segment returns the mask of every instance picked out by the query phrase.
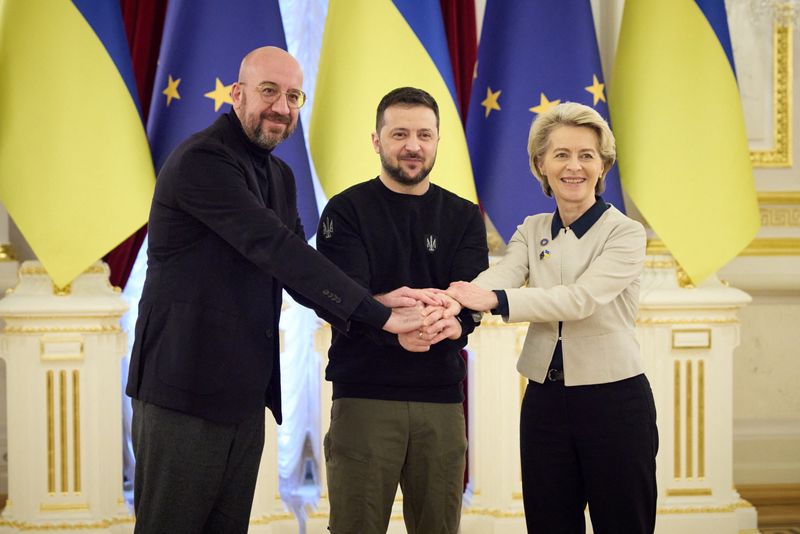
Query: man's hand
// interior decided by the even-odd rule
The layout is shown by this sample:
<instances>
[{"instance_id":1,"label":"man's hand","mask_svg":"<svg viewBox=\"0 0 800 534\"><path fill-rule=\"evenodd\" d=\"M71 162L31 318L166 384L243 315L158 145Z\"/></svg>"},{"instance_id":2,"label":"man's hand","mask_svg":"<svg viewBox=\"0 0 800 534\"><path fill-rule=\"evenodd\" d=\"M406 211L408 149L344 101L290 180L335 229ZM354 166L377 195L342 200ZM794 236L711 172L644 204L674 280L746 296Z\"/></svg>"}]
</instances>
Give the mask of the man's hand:
<instances>
[{"instance_id":1,"label":"man's hand","mask_svg":"<svg viewBox=\"0 0 800 534\"><path fill-rule=\"evenodd\" d=\"M432 336L424 334L421 330L418 330L403 334L398 334L398 340L402 348L411 352L425 352L429 351L431 344L431 338Z\"/></svg>"},{"instance_id":2,"label":"man's hand","mask_svg":"<svg viewBox=\"0 0 800 534\"><path fill-rule=\"evenodd\" d=\"M462 281L452 282L445 293L459 302L464 307L478 311L488 311L498 306L498 301L497 296L493 291L482 288L472 283Z\"/></svg>"},{"instance_id":3,"label":"man's hand","mask_svg":"<svg viewBox=\"0 0 800 534\"><path fill-rule=\"evenodd\" d=\"M415 289L404 286L384 294L373 296L376 300L385 306L391 308L415 306L419 302L425 305L441 306L443 302L443 297L430 290L424 289Z\"/></svg>"},{"instance_id":4,"label":"man's hand","mask_svg":"<svg viewBox=\"0 0 800 534\"><path fill-rule=\"evenodd\" d=\"M413 306L391 308L393 309L389 319L383 326L383 330L396 334L402 334L419 330L423 325L425 319L422 314L423 310L423 305L419 303Z\"/></svg>"},{"instance_id":5,"label":"man's hand","mask_svg":"<svg viewBox=\"0 0 800 534\"><path fill-rule=\"evenodd\" d=\"M430 336L434 336L430 341L431 346L445 339L450 339L455 340L461 337L462 329L460 321L455 317L444 317L435 323L429 326L424 329L423 338Z\"/></svg>"}]
</instances>

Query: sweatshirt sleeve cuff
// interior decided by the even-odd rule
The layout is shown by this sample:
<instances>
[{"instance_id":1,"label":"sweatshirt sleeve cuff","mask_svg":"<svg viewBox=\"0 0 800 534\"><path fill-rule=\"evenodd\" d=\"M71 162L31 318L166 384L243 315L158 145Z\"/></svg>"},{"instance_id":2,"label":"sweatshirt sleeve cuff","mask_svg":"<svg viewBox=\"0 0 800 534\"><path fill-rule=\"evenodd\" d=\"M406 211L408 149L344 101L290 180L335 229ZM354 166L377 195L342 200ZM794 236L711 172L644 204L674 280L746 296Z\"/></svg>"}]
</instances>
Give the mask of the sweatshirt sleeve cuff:
<instances>
[{"instance_id":1,"label":"sweatshirt sleeve cuff","mask_svg":"<svg viewBox=\"0 0 800 534\"><path fill-rule=\"evenodd\" d=\"M507 295L505 290L493 290L497 297L498 301L498 306L491 310L491 314L496 315L500 315L506 317L509 315L509 307Z\"/></svg>"}]
</instances>

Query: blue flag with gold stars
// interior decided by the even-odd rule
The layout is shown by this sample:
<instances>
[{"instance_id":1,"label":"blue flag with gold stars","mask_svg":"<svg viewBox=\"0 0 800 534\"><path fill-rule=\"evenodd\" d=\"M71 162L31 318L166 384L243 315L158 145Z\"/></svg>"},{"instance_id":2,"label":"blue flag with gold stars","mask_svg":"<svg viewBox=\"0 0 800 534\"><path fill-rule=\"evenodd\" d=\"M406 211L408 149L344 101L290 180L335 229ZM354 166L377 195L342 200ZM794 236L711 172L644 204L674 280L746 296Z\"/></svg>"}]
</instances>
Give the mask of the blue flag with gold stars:
<instances>
[{"instance_id":1,"label":"blue flag with gold stars","mask_svg":"<svg viewBox=\"0 0 800 534\"><path fill-rule=\"evenodd\" d=\"M467 136L479 200L502 238L507 242L527 215L555 210L555 202L544 195L530 169L527 148L528 133L532 122L538 114L561 102L572 101L592 106L608 121L608 105L592 14L589 0L530 0L523 2L487 0L467 125ZM606 178L605 200L624 212L618 173L615 166Z\"/></svg>"},{"instance_id":2,"label":"blue flag with gold stars","mask_svg":"<svg viewBox=\"0 0 800 534\"><path fill-rule=\"evenodd\" d=\"M190 135L207 127L221 114L230 111L232 101L230 95L231 86L237 79L241 60L249 51L262 46L271 45L286 49L286 42L278 0L170 0L166 17L147 130L155 167L159 169L173 149ZM275 155L286 161L294 173L297 186L298 210L308 238L315 231L318 221L318 214L302 126L299 122L296 131L275 149Z\"/></svg>"}]
</instances>

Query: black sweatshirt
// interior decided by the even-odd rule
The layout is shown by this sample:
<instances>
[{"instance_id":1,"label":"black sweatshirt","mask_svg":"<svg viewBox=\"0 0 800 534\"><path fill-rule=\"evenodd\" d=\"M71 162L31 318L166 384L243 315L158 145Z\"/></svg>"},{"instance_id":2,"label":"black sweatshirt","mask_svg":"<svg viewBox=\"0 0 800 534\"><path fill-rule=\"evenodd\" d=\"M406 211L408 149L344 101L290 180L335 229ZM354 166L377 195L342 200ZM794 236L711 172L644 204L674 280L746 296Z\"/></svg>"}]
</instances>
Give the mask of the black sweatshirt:
<instances>
[{"instance_id":1,"label":"black sweatshirt","mask_svg":"<svg viewBox=\"0 0 800 534\"><path fill-rule=\"evenodd\" d=\"M396 193L388 189L378 178L356 185L333 197L321 215L317 236L317 249L355 280L377 295L405 286L416 288L447 288L452 281L471 280L488 267L488 253L485 227L478 206L434 184L421 196ZM475 325L468 309L459 314L463 335L457 340L444 340L422 353L408 352L400 346L397 336L354 322L347 334L334 329L325 378L333 382L333 398L348 397L447 403L463 401L462 383L467 370L460 353Z\"/></svg>"}]
</instances>

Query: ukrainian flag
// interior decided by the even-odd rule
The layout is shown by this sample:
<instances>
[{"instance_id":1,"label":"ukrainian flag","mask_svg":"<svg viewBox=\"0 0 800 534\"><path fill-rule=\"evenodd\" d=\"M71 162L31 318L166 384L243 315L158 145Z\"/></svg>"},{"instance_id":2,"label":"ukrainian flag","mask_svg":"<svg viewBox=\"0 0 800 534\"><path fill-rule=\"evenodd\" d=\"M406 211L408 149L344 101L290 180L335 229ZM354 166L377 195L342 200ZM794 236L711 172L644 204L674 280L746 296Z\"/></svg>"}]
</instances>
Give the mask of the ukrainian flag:
<instances>
[{"instance_id":1,"label":"ukrainian flag","mask_svg":"<svg viewBox=\"0 0 800 534\"><path fill-rule=\"evenodd\" d=\"M154 174L147 142L136 101L136 93L129 52L118 2L81 0L0 0L0 199L57 286L64 286L146 222L154 184Z\"/></svg>"},{"instance_id":2,"label":"ukrainian flag","mask_svg":"<svg viewBox=\"0 0 800 534\"><path fill-rule=\"evenodd\" d=\"M312 156L320 182L329 197L352 185L376 176L380 169L380 162L372 147L370 135L375 129L375 112L380 99L392 89L402 86L414 86L425 90L434 96L440 108L440 139L437 160L431 174L432 182L476 203L476 196L465 136L456 105L455 89L439 1L387 0L331 0L328 10L319 66L309 138Z\"/></svg>"},{"instance_id":3,"label":"ukrainian flag","mask_svg":"<svg viewBox=\"0 0 800 534\"><path fill-rule=\"evenodd\" d=\"M756 236L760 223L742 108L735 75L734 64L723 0L671 0L667 2L644 0L626 0L610 98L623 187L652 228L695 283L701 282L738 254Z\"/></svg>"}]
</instances>

